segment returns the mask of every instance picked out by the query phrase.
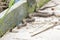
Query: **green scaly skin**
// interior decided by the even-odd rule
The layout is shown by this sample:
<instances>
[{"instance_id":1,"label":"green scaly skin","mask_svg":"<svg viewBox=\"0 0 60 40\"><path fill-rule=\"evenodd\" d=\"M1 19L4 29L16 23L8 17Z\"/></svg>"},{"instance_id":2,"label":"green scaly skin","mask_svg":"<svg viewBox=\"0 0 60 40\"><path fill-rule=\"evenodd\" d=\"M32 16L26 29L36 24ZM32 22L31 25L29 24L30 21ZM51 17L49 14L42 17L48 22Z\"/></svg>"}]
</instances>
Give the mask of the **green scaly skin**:
<instances>
[{"instance_id":1,"label":"green scaly skin","mask_svg":"<svg viewBox=\"0 0 60 40\"><path fill-rule=\"evenodd\" d=\"M17 25L21 23L22 20L26 17L28 13L34 12L35 9L35 10L37 5L36 5L36 2L28 1L28 3L25 3L21 5L19 7L13 10L10 13L8 13L9 10L12 6L14 4L14 0L11 0L9 4L9 9L7 10L7 14L5 13L5 15L2 18L0 18L0 37L3 35L9 30L12 28L13 29L15 27L15 25ZM48 0L45 0L45 2L41 2L41 4L37 2L40 5L40 7L42 7L42 5L44 5L45 4L45 2L47 3L48 2ZM29 10L27 11L27 10ZM23 13L21 14L21 13ZM16 19L18 19L16 20ZM34 0L33 0L34 1ZM47 2L46 1L47 1ZM32 3L32 4L31 3Z\"/></svg>"}]
</instances>

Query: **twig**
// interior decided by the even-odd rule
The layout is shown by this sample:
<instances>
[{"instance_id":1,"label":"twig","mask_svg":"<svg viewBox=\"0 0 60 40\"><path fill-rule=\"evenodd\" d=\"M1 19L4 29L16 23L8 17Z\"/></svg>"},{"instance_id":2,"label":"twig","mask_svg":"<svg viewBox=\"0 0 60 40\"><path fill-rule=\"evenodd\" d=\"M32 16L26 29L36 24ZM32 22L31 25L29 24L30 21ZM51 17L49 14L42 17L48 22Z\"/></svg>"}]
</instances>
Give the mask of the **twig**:
<instances>
[{"instance_id":1,"label":"twig","mask_svg":"<svg viewBox=\"0 0 60 40\"><path fill-rule=\"evenodd\" d=\"M57 3L56 5L47 7L45 7L41 9L38 10L45 10L45 9L57 6Z\"/></svg>"},{"instance_id":2,"label":"twig","mask_svg":"<svg viewBox=\"0 0 60 40\"><path fill-rule=\"evenodd\" d=\"M36 36L37 35L50 29L56 26L57 24L57 22L55 22L53 26L47 28L37 33L32 35L32 37Z\"/></svg>"},{"instance_id":3,"label":"twig","mask_svg":"<svg viewBox=\"0 0 60 40\"><path fill-rule=\"evenodd\" d=\"M58 4L53 1L51 2L55 4L54 6L45 7L41 9L38 10L44 10L48 8L54 7L58 5L60 4Z\"/></svg>"}]
</instances>

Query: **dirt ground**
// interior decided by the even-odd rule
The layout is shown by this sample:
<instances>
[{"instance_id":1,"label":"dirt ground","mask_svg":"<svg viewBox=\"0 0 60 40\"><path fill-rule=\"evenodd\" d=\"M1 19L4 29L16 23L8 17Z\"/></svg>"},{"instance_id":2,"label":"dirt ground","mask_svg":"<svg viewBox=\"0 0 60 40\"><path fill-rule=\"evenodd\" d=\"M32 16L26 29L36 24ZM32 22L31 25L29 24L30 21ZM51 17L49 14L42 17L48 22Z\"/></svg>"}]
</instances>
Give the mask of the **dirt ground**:
<instances>
[{"instance_id":1,"label":"dirt ground","mask_svg":"<svg viewBox=\"0 0 60 40\"><path fill-rule=\"evenodd\" d=\"M1 12L6 9L8 8L9 0L4 1L6 0L0 0L0 12Z\"/></svg>"}]
</instances>

